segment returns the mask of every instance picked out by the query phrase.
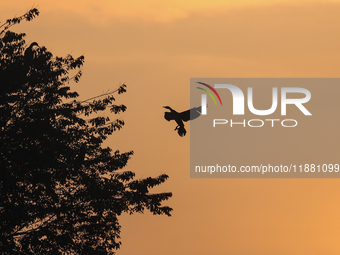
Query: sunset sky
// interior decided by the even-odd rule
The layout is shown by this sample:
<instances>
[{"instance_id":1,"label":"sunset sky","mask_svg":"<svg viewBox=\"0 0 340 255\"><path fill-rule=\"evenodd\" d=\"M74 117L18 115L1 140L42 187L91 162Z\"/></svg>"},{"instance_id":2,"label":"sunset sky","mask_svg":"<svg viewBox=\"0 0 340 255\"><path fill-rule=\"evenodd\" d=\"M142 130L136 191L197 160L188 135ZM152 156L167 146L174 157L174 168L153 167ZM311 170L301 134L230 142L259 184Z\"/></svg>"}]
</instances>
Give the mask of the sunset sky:
<instances>
[{"instance_id":1,"label":"sunset sky","mask_svg":"<svg viewBox=\"0 0 340 255\"><path fill-rule=\"evenodd\" d=\"M122 130L114 133L107 142L110 147L124 152L132 149L135 153L125 169L135 172L138 177L156 176L164 172L171 177L153 192L173 192L173 197L164 203L174 209L172 217L154 216L147 212L142 215L124 215L120 217L122 246L117 255L172 255L176 254L195 255L274 255L295 255L340 254L340 179L190 179L189 167L190 151L190 130L185 137L180 137L173 131L177 124L165 121L163 106L168 105L179 111L186 110L190 107L190 77L340 77L340 1L226 0L189 0L185 1L175 0L114 1L110 0L42 1L1 1L0 8L0 21L23 14L32 7L37 7L41 13L35 20L12 27L14 31L27 33L27 44L35 41L44 46L56 56L71 54L75 57L85 55L82 81L71 87L80 93L81 98L87 98L118 87L122 83L127 84L127 93L116 97L116 103L127 105L127 111L119 116L127 123Z\"/></svg>"}]
</instances>

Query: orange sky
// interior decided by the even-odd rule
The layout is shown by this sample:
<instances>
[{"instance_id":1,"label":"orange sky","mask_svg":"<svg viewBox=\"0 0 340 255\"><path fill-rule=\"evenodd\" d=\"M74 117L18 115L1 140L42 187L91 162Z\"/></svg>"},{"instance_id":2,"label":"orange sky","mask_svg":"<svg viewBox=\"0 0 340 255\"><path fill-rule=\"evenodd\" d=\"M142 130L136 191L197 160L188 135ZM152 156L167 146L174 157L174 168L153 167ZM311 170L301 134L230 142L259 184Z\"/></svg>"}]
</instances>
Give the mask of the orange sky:
<instances>
[{"instance_id":1,"label":"orange sky","mask_svg":"<svg viewBox=\"0 0 340 255\"><path fill-rule=\"evenodd\" d=\"M80 83L73 86L85 98L95 95L124 83L128 84L128 93L117 98L117 102L126 104L129 110L121 116L126 122L124 129L114 134L107 142L111 147L123 151L134 150L135 154L126 168L137 173L138 177L155 176L166 172L171 178L155 191L173 191L173 198L166 203L174 208L173 217L145 215L121 216L123 246L116 254L162 255L179 254L192 255L221 254L246 255L293 255L340 254L339 236L340 230L339 179L189 179L189 133L183 139L173 131L175 124L164 121L162 106L169 105L179 111L189 108L189 78L194 77L339 77L340 41L340 1L258 1L254 0L232 1L112 1L108 0L86 1L3 1L0 6L0 21L23 13L33 6L38 5L41 15L33 21L15 26L15 31L27 33L26 43L35 41L45 46L56 55L65 55L70 53L74 56L85 55L84 74Z\"/></svg>"}]
</instances>

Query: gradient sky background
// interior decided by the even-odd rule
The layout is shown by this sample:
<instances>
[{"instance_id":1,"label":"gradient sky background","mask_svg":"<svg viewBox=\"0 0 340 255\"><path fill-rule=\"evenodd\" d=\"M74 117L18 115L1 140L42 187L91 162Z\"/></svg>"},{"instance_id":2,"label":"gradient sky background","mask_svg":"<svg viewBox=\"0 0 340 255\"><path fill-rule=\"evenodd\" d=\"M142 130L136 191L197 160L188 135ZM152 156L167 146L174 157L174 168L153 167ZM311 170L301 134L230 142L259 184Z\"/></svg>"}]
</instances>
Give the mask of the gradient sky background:
<instances>
[{"instance_id":1,"label":"gradient sky background","mask_svg":"<svg viewBox=\"0 0 340 255\"><path fill-rule=\"evenodd\" d=\"M165 172L171 179L153 191L158 192L172 191L174 196L166 204L174 208L173 217L145 215L124 215L119 219L122 226L122 246L117 255L171 255L175 254L198 255L214 254L255 255L340 254L339 238L340 234L340 181L336 179L189 179L189 133L183 139L173 131L175 124L164 120L162 106L169 105L179 111L189 109L189 82L191 77L339 77L340 41L340 1L258 1L254 0L222 1L175 0L123 1L100 0L94 1L26 1L2 1L0 5L0 21L23 14L32 7L38 6L41 13L35 20L15 26L14 31L27 33L26 40L28 44L34 41L47 47L54 55L63 56L70 53L74 56L85 55L85 64L81 81L71 87L80 92L82 98L87 98L118 87L122 83L127 83L128 93L117 97L117 103L125 103L129 110L120 116L127 122L124 128L110 137L107 144L113 148L123 151L134 150L135 154L125 169L135 171L138 177L156 176ZM325 152L333 148L325 148Z\"/></svg>"}]
</instances>

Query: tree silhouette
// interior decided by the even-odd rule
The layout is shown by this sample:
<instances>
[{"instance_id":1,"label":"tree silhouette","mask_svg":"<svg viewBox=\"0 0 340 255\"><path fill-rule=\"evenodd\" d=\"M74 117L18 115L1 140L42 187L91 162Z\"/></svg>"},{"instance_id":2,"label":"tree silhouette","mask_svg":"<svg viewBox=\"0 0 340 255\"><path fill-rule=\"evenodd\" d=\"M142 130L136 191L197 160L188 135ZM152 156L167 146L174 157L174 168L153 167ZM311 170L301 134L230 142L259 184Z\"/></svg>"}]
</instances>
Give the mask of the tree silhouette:
<instances>
[{"instance_id":1,"label":"tree silhouette","mask_svg":"<svg viewBox=\"0 0 340 255\"><path fill-rule=\"evenodd\" d=\"M63 57L53 57L52 53L35 42L27 46L24 39L25 35L8 31L11 26L23 20L29 21L39 14L38 9L33 9L24 15L17 18L7 20L0 28L0 95L0 254L113 254L120 245L119 236L121 227L117 217L123 213L143 212L146 208L154 214L164 214L170 216L171 208L160 203L171 197L171 193L150 194L149 189L162 183L169 177L164 174L157 177L135 180L133 172L121 170L126 164L133 152L120 153L102 145L103 141L116 130L120 129L125 123L121 120L110 121L109 117L94 116L90 115L109 110L115 114L126 111L125 105L115 105L113 93L121 94L127 90L124 84L116 90L84 101L77 100L78 93L70 91L69 83L73 81L78 82L81 75L80 67L84 64L84 56L74 58L70 55Z\"/></svg>"}]
</instances>

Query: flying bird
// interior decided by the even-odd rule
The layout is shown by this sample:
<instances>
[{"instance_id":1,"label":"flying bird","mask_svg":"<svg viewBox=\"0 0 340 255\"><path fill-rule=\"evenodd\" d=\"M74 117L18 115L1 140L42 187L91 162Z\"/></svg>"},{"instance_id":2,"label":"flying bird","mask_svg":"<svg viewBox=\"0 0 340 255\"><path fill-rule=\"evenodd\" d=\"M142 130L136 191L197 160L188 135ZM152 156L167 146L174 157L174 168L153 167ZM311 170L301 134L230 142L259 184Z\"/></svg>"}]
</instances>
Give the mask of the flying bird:
<instances>
[{"instance_id":1,"label":"flying bird","mask_svg":"<svg viewBox=\"0 0 340 255\"><path fill-rule=\"evenodd\" d=\"M164 114L164 118L168 121L173 120L177 123L177 127L173 130L177 130L178 134L182 137L186 135L186 130L185 130L183 121L185 122L198 118L201 114L201 107L195 107L188 110L181 112L174 111L171 107L167 106L162 107L171 111L169 112L165 112Z\"/></svg>"}]
</instances>

